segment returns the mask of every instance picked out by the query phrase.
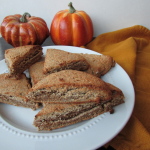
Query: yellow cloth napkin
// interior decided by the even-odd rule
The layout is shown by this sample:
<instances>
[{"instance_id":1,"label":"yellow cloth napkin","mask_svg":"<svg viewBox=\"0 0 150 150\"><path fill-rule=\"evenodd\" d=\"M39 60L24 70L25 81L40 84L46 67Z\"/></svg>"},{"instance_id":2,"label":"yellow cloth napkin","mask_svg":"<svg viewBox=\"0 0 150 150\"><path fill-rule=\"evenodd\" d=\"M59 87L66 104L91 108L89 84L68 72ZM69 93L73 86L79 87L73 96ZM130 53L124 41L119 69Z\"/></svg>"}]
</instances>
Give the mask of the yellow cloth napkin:
<instances>
[{"instance_id":1,"label":"yellow cloth napkin","mask_svg":"<svg viewBox=\"0 0 150 150\"><path fill-rule=\"evenodd\" d=\"M133 83L135 90L135 105L132 116L127 124L121 132L113 139L108 143L104 146L106 147L109 145L118 150L150 150L150 30L140 25L130 27L126 28L112 32L102 34L97 37L91 42L85 46L85 48L93 50L103 54L112 56L117 63L121 65L130 77Z\"/></svg>"}]
</instances>

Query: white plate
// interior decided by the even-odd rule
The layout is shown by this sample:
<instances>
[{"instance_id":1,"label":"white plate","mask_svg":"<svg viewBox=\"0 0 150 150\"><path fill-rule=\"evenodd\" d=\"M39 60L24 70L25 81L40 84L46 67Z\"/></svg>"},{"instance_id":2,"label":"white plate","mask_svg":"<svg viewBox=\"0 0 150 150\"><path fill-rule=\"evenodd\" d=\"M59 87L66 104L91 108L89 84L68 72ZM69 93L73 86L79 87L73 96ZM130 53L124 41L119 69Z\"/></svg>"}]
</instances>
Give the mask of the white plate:
<instances>
[{"instance_id":1,"label":"white plate","mask_svg":"<svg viewBox=\"0 0 150 150\"><path fill-rule=\"evenodd\" d=\"M88 150L95 149L102 146L116 136L122 129L126 124L131 116L134 105L134 98L135 98L133 86L130 79L124 70L116 63L116 66L110 70L107 74L102 77L103 80L115 85L120 88L123 92L125 96L125 103L115 107L115 114L105 113L92 119L85 121L63 128L51 131L39 131L32 125L35 114L40 110L32 111L31 109L18 107L0 103L0 148L3 150L10 150L8 149L15 150L46 150L50 149L55 150L62 150L60 149L69 150ZM76 53L80 53L99 54L99 53L89 50L82 48L67 46L48 46L43 48L44 55L48 47L49 48L54 48L64 50L70 52ZM0 63L0 74L8 71L4 59Z\"/></svg>"}]
</instances>

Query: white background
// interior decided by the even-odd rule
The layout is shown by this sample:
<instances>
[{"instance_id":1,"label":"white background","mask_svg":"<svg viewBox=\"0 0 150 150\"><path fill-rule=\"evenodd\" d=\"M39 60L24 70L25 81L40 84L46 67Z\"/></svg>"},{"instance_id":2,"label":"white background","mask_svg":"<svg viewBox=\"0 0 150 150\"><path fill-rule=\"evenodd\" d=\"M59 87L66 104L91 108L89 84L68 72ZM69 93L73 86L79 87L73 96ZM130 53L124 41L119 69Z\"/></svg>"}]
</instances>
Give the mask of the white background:
<instances>
[{"instance_id":1,"label":"white background","mask_svg":"<svg viewBox=\"0 0 150 150\"><path fill-rule=\"evenodd\" d=\"M91 18L93 22L94 28L94 36L96 36L102 33L108 32L128 27L135 25L142 25L148 28L150 28L150 0L72 0L73 4L77 11L78 10L83 10L87 13L88 13ZM52 20L54 16L57 12L61 10L68 9L68 3L71 1L65 0L0 0L0 23L1 23L5 16L17 14L23 14L24 12L28 12L33 16L39 17L43 18L46 22L49 29Z\"/></svg>"}]
</instances>

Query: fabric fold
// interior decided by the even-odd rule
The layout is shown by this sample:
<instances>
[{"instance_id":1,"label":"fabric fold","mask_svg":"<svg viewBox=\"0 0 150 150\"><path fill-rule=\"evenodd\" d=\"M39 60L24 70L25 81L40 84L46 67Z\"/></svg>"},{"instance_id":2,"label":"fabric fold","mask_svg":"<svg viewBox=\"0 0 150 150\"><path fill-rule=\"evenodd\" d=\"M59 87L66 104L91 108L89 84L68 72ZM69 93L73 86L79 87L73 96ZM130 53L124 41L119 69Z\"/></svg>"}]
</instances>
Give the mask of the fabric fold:
<instances>
[{"instance_id":1,"label":"fabric fold","mask_svg":"<svg viewBox=\"0 0 150 150\"><path fill-rule=\"evenodd\" d=\"M131 27L126 28L115 31L102 34L95 38L95 39L85 46L85 48L107 55L112 56L117 63L124 68L130 77L133 83L135 90L135 105L132 116L127 124L121 132L111 141L106 144L112 146L118 150L134 150L132 149L141 150L150 150L150 116L149 118L150 110L149 108L150 104L150 84L149 86L150 80L150 30L144 27L145 26L136 25Z\"/></svg>"}]
</instances>

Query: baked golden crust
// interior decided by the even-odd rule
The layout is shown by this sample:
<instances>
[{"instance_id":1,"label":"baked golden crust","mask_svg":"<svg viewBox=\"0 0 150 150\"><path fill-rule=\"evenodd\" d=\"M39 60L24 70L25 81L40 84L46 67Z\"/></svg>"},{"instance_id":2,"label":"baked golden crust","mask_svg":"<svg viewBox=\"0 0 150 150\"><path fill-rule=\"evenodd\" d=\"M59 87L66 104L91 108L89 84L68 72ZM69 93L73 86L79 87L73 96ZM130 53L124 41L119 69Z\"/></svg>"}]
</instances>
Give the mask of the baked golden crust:
<instances>
[{"instance_id":1,"label":"baked golden crust","mask_svg":"<svg viewBox=\"0 0 150 150\"><path fill-rule=\"evenodd\" d=\"M91 87L96 87L101 88L101 87L105 89L106 88L106 83L104 81L97 77L92 75L85 72L74 70L63 70L49 75L48 75L40 81L33 87L32 87L31 91L41 88L42 88L46 87L45 88L57 85L64 85L62 84L70 85L70 84L74 85L81 86L81 87L85 85L90 87L93 88Z\"/></svg>"},{"instance_id":2,"label":"baked golden crust","mask_svg":"<svg viewBox=\"0 0 150 150\"><path fill-rule=\"evenodd\" d=\"M43 71L45 74L50 73L57 72L63 70L69 69L78 70L84 70L88 69L89 65L85 59L85 58L78 54L74 53L67 52L62 50L56 49L47 49L44 65Z\"/></svg>"},{"instance_id":3,"label":"baked golden crust","mask_svg":"<svg viewBox=\"0 0 150 150\"><path fill-rule=\"evenodd\" d=\"M31 86L28 80L25 75L26 74L21 74L20 78L21 79L17 80L14 78L9 78L7 77L7 73L3 73L5 74L0 74L0 93L3 94L7 94L19 96L25 96L27 92L31 87Z\"/></svg>"}]
</instances>

